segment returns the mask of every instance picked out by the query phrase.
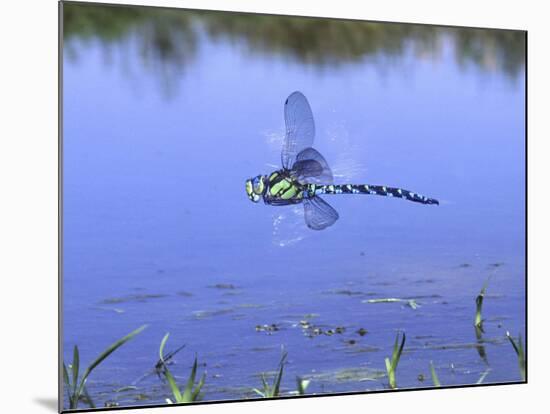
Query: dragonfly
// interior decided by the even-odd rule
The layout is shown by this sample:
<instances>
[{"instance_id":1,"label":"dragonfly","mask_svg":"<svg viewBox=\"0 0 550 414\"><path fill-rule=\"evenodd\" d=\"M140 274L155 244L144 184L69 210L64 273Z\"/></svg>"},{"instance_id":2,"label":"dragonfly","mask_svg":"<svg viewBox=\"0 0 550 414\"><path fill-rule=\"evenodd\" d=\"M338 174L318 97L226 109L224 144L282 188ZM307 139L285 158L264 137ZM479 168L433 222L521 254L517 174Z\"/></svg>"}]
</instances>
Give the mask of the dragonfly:
<instances>
[{"instance_id":1,"label":"dragonfly","mask_svg":"<svg viewBox=\"0 0 550 414\"><path fill-rule=\"evenodd\" d=\"M165 355L163 358L158 360L153 369L147 372L137 379L132 382L132 386L134 386L145 379L151 375L156 374L159 379L163 380L163 376L166 369L166 365L173 363L173 357L184 348L185 348L186 344L181 345L181 346Z\"/></svg>"},{"instance_id":2,"label":"dragonfly","mask_svg":"<svg viewBox=\"0 0 550 414\"><path fill-rule=\"evenodd\" d=\"M375 195L399 198L427 205L439 205L439 201L405 189L381 185L359 184L334 184L333 173L326 160L313 146L315 135L315 124L311 108L305 96L301 92L297 91L289 95L284 104L284 115L286 130L281 156L282 168L267 175L259 175L246 181L246 192L249 199L256 204L262 199L266 205L283 206L302 204L304 208L304 215L306 226L313 230L322 230L334 224L339 218L338 212L323 199L320 195L347 194L358 194Z\"/></svg>"}]
</instances>

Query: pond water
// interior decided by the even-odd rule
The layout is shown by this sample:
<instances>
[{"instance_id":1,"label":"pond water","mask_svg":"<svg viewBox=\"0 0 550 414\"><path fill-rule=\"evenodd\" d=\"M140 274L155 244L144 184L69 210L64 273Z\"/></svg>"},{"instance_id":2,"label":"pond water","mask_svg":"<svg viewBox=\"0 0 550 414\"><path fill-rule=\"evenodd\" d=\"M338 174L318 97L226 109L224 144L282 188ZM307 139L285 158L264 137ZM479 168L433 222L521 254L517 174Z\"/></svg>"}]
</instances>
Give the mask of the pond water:
<instances>
[{"instance_id":1,"label":"pond water","mask_svg":"<svg viewBox=\"0 0 550 414\"><path fill-rule=\"evenodd\" d=\"M330 393L388 389L384 358L390 356L397 332L406 332L406 344L397 372L398 388L431 387L430 360L443 385L475 384L485 372L484 383L521 381L517 358L504 333L525 337L525 206L524 33L250 15L116 8L66 4L63 61L63 342L65 361L71 361L73 345L78 344L84 366L114 341L145 323L148 328L105 360L91 375L87 387L96 404L142 405L164 403L171 391L152 372L163 335L170 331L167 351L186 344L169 369L183 385L197 354L200 373L207 371L202 400L258 398L251 389L261 385L260 373L275 371L283 348L289 353L281 388L284 396L296 389L296 375L311 380L307 393ZM295 89L305 93L312 107L317 129L315 145L333 168L336 182L399 186L440 200L438 207L382 197L355 195L325 196L341 217L331 228L317 232L307 229L301 209L250 203L244 190L245 179L278 169L284 133L283 103ZM483 311L485 333L478 339L473 325L476 296L490 276ZM400 298L401 302L377 303L384 298ZM262 326L274 324L277 330L263 330Z\"/></svg>"}]
</instances>

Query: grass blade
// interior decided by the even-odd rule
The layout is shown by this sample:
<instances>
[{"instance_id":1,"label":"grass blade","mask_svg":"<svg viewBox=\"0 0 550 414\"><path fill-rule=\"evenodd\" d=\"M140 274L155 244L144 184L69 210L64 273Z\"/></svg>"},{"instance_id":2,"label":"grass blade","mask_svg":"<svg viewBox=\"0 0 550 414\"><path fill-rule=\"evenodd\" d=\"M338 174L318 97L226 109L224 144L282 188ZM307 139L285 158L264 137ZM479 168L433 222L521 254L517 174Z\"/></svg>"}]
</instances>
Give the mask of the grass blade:
<instances>
[{"instance_id":1,"label":"grass blade","mask_svg":"<svg viewBox=\"0 0 550 414\"><path fill-rule=\"evenodd\" d=\"M526 379L526 367L525 356L522 342L521 335L518 335L518 340L517 344L508 331L507 330L506 335L508 339L512 345L516 353L518 360L519 368L521 377L524 382Z\"/></svg>"},{"instance_id":2,"label":"grass blade","mask_svg":"<svg viewBox=\"0 0 550 414\"><path fill-rule=\"evenodd\" d=\"M476 383L477 385L482 384L486 377L489 373L492 370L489 368L482 373L480 377Z\"/></svg>"},{"instance_id":3,"label":"grass blade","mask_svg":"<svg viewBox=\"0 0 550 414\"><path fill-rule=\"evenodd\" d=\"M182 399L186 402L192 402L193 388L195 380L197 369L197 358L195 355L195 358L191 373L188 380L183 393L182 395Z\"/></svg>"},{"instance_id":4,"label":"grass blade","mask_svg":"<svg viewBox=\"0 0 550 414\"><path fill-rule=\"evenodd\" d=\"M287 353L288 352L284 351L281 357L279 371L274 383L273 394L272 396L278 396L281 382L283 374L285 361L287 357Z\"/></svg>"},{"instance_id":5,"label":"grass blade","mask_svg":"<svg viewBox=\"0 0 550 414\"><path fill-rule=\"evenodd\" d=\"M401 357L406 339L405 333L403 333L401 342L399 345L399 333L397 333L393 348L391 362L389 358L385 358L385 362L390 388L394 389L397 388L395 375L397 367Z\"/></svg>"},{"instance_id":6,"label":"grass blade","mask_svg":"<svg viewBox=\"0 0 550 414\"><path fill-rule=\"evenodd\" d=\"M299 395L305 395L306 393L306 391L311 381L309 380L305 380L299 377L296 377L297 387L297 391Z\"/></svg>"},{"instance_id":7,"label":"grass blade","mask_svg":"<svg viewBox=\"0 0 550 414\"><path fill-rule=\"evenodd\" d=\"M440 387L441 385L437 375L432 361L430 361L430 369L433 383L435 387Z\"/></svg>"},{"instance_id":8,"label":"grass blade","mask_svg":"<svg viewBox=\"0 0 550 414\"><path fill-rule=\"evenodd\" d=\"M161 344L159 350L159 358L162 363L164 363L164 348L169 336L169 333L166 333L161 342Z\"/></svg>"},{"instance_id":9,"label":"grass blade","mask_svg":"<svg viewBox=\"0 0 550 414\"><path fill-rule=\"evenodd\" d=\"M175 400L179 403L179 402L183 402L183 399L181 394L174 377L172 375L168 369L164 370L164 374L167 380Z\"/></svg>"},{"instance_id":10,"label":"grass blade","mask_svg":"<svg viewBox=\"0 0 550 414\"><path fill-rule=\"evenodd\" d=\"M73 399L73 393L70 388L72 388L70 383L68 371L65 363L63 361L63 379L66 387L67 395L69 400L69 404L70 408L77 408L74 406Z\"/></svg>"},{"instance_id":11,"label":"grass blade","mask_svg":"<svg viewBox=\"0 0 550 414\"><path fill-rule=\"evenodd\" d=\"M206 377L206 373L203 373L200 380L192 394L192 401L196 401L199 399L200 393L201 390L205 382Z\"/></svg>"},{"instance_id":12,"label":"grass blade","mask_svg":"<svg viewBox=\"0 0 550 414\"><path fill-rule=\"evenodd\" d=\"M111 345L91 363L89 367L87 368L83 377L83 380L104 360L117 349L130 340L145 329L148 325L143 325L117 341Z\"/></svg>"},{"instance_id":13,"label":"grass blade","mask_svg":"<svg viewBox=\"0 0 550 414\"><path fill-rule=\"evenodd\" d=\"M82 392L84 386L86 382L87 378L96 367L111 354L120 347L145 329L148 325L143 325L117 341L111 345L91 363L86 370L82 378L80 385L76 394L79 396Z\"/></svg>"},{"instance_id":14,"label":"grass blade","mask_svg":"<svg viewBox=\"0 0 550 414\"><path fill-rule=\"evenodd\" d=\"M64 382L68 389L69 392L70 390L70 384L68 372L67 368L65 363L63 363L63 378Z\"/></svg>"},{"instance_id":15,"label":"grass blade","mask_svg":"<svg viewBox=\"0 0 550 414\"><path fill-rule=\"evenodd\" d=\"M96 408L96 407L93 401L90 396L86 387L84 387L83 390L83 394L85 397L90 408Z\"/></svg>"},{"instance_id":16,"label":"grass blade","mask_svg":"<svg viewBox=\"0 0 550 414\"><path fill-rule=\"evenodd\" d=\"M262 392L256 388L253 388L252 391L256 393L262 397L262 398L266 398L266 395Z\"/></svg>"},{"instance_id":17,"label":"grass blade","mask_svg":"<svg viewBox=\"0 0 550 414\"><path fill-rule=\"evenodd\" d=\"M71 369L72 373L73 385L73 395L76 393L78 384L79 364L79 351L77 346L75 344L73 352L73 363Z\"/></svg>"},{"instance_id":18,"label":"grass blade","mask_svg":"<svg viewBox=\"0 0 550 414\"><path fill-rule=\"evenodd\" d=\"M488 284L491 278L491 276L489 276L486 280L479 293L475 300L476 304L476 311L474 323L474 326L478 327L483 333L483 326L482 328L483 323L482 314L483 303Z\"/></svg>"}]
</instances>

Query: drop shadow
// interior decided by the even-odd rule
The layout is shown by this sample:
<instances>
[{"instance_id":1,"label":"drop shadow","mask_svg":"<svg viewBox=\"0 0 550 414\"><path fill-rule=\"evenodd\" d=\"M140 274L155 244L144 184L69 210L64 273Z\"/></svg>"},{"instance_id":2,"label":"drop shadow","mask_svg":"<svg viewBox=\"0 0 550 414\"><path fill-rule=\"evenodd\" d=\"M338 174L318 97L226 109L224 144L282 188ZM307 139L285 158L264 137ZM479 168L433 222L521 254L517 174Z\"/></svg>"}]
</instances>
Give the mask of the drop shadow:
<instances>
[{"instance_id":1,"label":"drop shadow","mask_svg":"<svg viewBox=\"0 0 550 414\"><path fill-rule=\"evenodd\" d=\"M57 398L44 398L38 397L40 398L34 398L34 402L39 405L53 412L58 412L58 402Z\"/></svg>"}]
</instances>

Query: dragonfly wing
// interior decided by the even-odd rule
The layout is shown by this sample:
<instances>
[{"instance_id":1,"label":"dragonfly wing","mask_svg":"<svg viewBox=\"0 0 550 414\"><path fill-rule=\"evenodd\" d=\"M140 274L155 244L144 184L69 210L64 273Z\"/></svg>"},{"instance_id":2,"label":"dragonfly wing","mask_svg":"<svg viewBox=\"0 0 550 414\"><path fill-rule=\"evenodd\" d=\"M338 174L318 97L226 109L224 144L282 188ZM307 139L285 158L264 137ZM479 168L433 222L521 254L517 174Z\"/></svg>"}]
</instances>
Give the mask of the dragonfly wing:
<instances>
[{"instance_id":1,"label":"dragonfly wing","mask_svg":"<svg viewBox=\"0 0 550 414\"><path fill-rule=\"evenodd\" d=\"M339 216L336 210L318 196L316 196L310 199L305 199L303 203L304 205L305 220L308 227L314 230L322 230L332 225L338 220Z\"/></svg>"},{"instance_id":2,"label":"dragonfly wing","mask_svg":"<svg viewBox=\"0 0 550 414\"><path fill-rule=\"evenodd\" d=\"M301 151L296 157L296 161L292 167L291 173L299 182L306 184L333 184L333 174L327 162L319 152L313 148L309 147Z\"/></svg>"},{"instance_id":3,"label":"dragonfly wing","mask_svg":"<svg viewBox=\"0 0 550 414\"><path fill-rule=\"evenodd\" d=\"M315 134L315 126L312 112L306 97L300 92L296 91L291 94L285 102L284 109L284 113L286 129L286 134L281 156L282 166L287 169L291 169L299 152L308 147L312 146Z\"/></svg>"}]
</instances>

